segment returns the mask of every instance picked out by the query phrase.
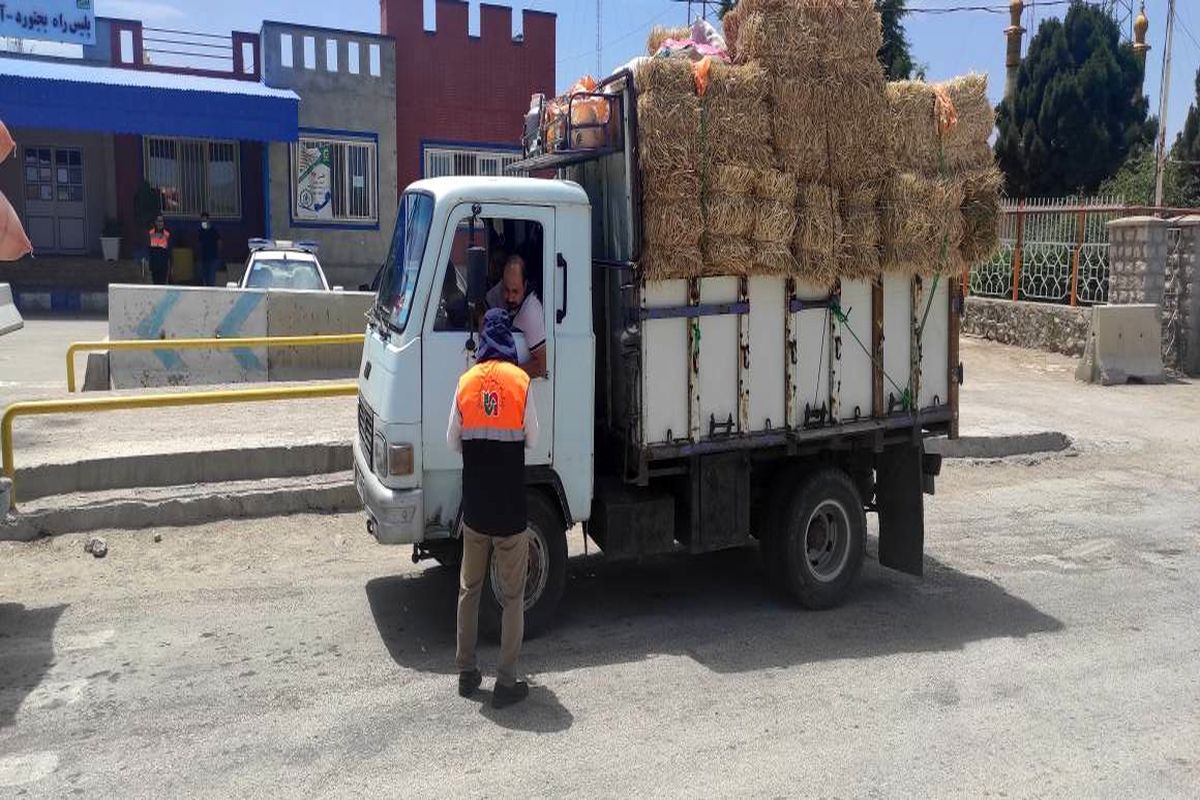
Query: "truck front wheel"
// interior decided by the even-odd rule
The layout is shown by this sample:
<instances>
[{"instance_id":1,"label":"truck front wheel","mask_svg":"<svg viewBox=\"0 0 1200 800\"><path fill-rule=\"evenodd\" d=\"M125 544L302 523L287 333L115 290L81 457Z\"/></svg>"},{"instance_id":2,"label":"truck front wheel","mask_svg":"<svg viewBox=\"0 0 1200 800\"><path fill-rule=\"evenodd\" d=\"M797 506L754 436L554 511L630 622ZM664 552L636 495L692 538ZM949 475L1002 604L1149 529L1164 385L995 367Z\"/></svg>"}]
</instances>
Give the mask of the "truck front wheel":
<instances>
[{"instance_id":1,"label":"truck front wheel","mask_svg":"<svg viewBox=\"0 0 1200 800\"><path fill-rule=\"evenodd\" d=\"M525 638L533 638L548 629L561 598L565 586L567 554L565 525L559 512L540 492L530 490L527 501L529 520L529 556L525 589L525 611L524 626ZM487 572L480 605L480 627L489 638L498 639L501 631L502 607L497 575L493 565Z\"/></svg>"},{"instance_id":2,"label":"truck front wheel","mask_svg":"<svg viewBox=\"0 0 1200 800\"><path fill-rule=\"evenodd\" d=\"M865 551L866 523L862 500L853 482L846 473L837 469L825 469L803 477L791 497L779 498L781 513L776 517L777 523L769 535L776 537L767 551L772 562L768 565L802 606L811 609L827 609L843 601L860 570Z\"/></svg>"}]
</instances>

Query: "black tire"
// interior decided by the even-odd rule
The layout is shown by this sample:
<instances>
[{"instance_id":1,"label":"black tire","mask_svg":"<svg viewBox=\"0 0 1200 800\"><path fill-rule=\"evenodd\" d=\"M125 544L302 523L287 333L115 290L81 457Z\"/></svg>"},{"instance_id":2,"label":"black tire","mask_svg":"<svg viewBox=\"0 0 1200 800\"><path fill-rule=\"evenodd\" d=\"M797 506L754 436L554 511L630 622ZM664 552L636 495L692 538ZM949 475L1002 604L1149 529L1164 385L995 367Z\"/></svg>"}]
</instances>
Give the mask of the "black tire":
<instances>
[{"instance_id":1,"label":"black tire","mask_svg":"<svg viewBox=\"0 0 1200 800\"><path fill-rule=\"evenodd\" d=\"M565 588L567 558L566 527L558 508L539 492L529 491L527 500L530 532L530 567L527 579L524 635L526 639L534 638L549 629ZM480 606L480 628L489 639L498 640L501 629L502 608L493 585L493 573L489 567L485 577ZM537 570L544 572L544 580L536 580Z\"/></svg>"},{"instance_id":2,"label":"black tire","mask_svg":"<svg viewBox=\"0 0 1200 800\"><path fill-rule=\"evenodd\" d=\"M861 497L852 479L843 471L831 468L817 471L800 479L793 494L778 504L780 511L768 539L772 542L764 554L770 556L768 567L776 582L784 588L804 607L816 610L834 607L845 599L861 568L865 552L866 520Z\"/></svg>"},{"instance_id":3,"label":"black tire","mask_svg":"<svg viewBox=\"0 0 1200 800\"><path fill-rule=\"evenodd\" d=\"M432 543L427 543L426 546L429 554L439 566L448 570L458 571L461 567L462 559L462 540L458 538Z\"/></svg>"}]
</instances>

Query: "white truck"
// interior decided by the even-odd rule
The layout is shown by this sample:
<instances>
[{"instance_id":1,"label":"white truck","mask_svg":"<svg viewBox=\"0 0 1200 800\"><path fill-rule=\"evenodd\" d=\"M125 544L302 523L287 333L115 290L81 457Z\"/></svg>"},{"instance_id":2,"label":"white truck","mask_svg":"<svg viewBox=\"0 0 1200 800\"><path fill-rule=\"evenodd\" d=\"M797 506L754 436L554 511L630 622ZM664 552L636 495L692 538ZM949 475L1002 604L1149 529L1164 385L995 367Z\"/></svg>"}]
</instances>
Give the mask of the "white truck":
<instances>
[{"instance_id":1,"label":"white truck","mask_svg":"<svg viewBox=\"0 0 1200 800\"><path fill-rule=\"evenodd\" d=\"M476 177L421 180L406 188L370 322L361 364L355 470L371 533L380 543L414 545L413 556L453 565L459 554L461 459L446 445L445 432L456 380L474 362L469 307L478 309L496 253L524 255L530 284L544 305L548 375L531 383L542 431L537 450L527 455L531 553L526 593L527 632L547 627L565 587L568 531L578 524L608 559L633 559L679 551L699 553L759 545L769 578L808 608L830 607L844 598L864 560L868 511L879 514L879 563L915 575L923 571L923 492L931 493L942 460L924 452L923 438L956 432L960 295L956 281L887 276L878 281L842 281L834 293L787 277L719 277L650 282L638 271L640 208L632 79L613 97L617 131L603 147L538 155L516 166L528 170L557 170L558 178ZM485 625L498 626L500 607L490 579L484 594Z\"/></svg>"}]
</instances>

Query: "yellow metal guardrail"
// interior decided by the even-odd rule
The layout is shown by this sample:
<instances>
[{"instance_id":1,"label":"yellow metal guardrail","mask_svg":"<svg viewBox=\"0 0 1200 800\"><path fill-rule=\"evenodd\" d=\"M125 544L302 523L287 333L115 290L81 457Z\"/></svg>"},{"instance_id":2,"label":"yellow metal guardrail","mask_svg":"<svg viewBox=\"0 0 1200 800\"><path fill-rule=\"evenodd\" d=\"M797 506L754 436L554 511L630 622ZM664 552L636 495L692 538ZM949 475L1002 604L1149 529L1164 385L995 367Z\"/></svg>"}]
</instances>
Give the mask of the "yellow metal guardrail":
<instances>
[{"instance_id":1,"label":"yellow metal guardrail","mask_svg":"<svg viewBox=\"0 0 1200 800\"><path fill-rule=\"evenodd\" d=\"M130 351L192 349L231 349L251 347L306 347L328 345L362 344L366 338L363 333L292 336L225 338L192 338L136 340L94 341L75 342L68 346L66 358L68 392L76 392L75 356L79 351L123 350Z\"/></svg>"},{"instance_id":2,"label":"yellow metal guardrail","mask_svg":"<svg viewBox=\"0 0 1200 800\"><path fill-rule=\"evenodd\" d=\"M91 412L271 401L309 399L356 395L359 389L355 383L329 384L235 390L166 393L120 397L104 397L63 400L27 401L10 404L0 418L0 453L3 475L11 480L15 474L12 432L13 422L17 417L82 412ZM14 483L10 496L10 509L16 505L16 488Z\"/></svg>"}]
</instances>

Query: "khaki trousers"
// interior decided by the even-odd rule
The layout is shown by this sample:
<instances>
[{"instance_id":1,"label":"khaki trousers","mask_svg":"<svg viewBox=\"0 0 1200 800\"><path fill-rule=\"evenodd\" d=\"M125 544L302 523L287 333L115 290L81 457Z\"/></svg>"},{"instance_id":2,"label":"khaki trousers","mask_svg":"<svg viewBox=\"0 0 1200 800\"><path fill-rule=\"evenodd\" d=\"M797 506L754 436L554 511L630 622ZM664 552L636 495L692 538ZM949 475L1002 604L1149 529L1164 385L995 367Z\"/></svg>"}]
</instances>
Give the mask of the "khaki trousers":
<instances>
[{"instance_id":1,"label":"khaki trousers","mask_svg":"<svg viewBox=\"0 0 1200 800\"><path fill-rule=\"evenodd\" d=\"M503 610L500 656L497 672L497 682L510 687L517 680L516 665L523 637L524 613L524 598L529 546L528 531L511 537L492 537L480 534L463 526L463 556L461 569L457 624L457 667L460 672L477 669L476 651L480 597L485 577L489 567L489 555L493 550Z\"/></svg>"}]
</instances>

